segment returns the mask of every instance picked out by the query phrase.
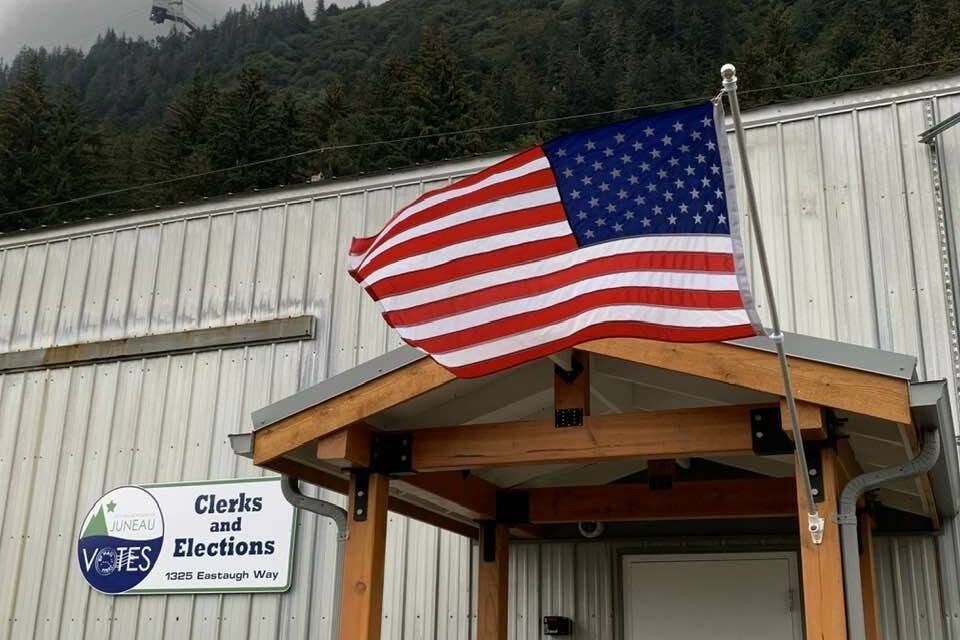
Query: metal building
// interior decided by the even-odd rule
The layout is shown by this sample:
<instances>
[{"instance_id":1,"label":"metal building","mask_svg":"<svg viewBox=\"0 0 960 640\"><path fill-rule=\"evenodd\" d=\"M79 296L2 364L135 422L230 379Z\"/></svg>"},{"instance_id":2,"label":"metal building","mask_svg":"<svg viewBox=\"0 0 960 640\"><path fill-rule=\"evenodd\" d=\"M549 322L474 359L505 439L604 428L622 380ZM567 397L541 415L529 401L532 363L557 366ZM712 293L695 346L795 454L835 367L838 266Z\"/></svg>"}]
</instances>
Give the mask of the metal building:
<instances>
[{"instance_id":1,"label":"metal building","mask_svg":"<svg viewBox=\"0 0 960 640\"><path fill-rule=\"evenodd\" d=\"M251 412L401 346L362 291L345 273L345 251L351 237L374 234L394 210L423 191L483 168L499 158L479 158L381 175L282 189L0 237L0 563L6 578L0 592L0 637L331 638L336 544L332 523L300 513L292 589L284 594L143 596L109 597L90 590L76 569L75 542L85 508L110 488L126 484L260 475L260 469L234 455L227 435L250 430ZM917 134L960 110L960 76L755 110L747 115L748 141L786 330L911 355L921 380L947 379L955 416L960 363L954 284L960 262L955 236L960 207L960 130L948 129L930 145L918 143ZM617 560L619 551L659 544L655 535L587 541L573 535L567 540L523 541L511 545L510 638L540 638L540 618L548 613L573 617L580 640L621 638ZM383 638L438 639L474 637L476 549L470 539L392 514L388 529ZM882 638L960 638L960 532L946 519L939 535L900 533L876 540ZM899 495L909 512L922 492L901 486ZM505 485L536 484L528 474L498 479ZM761 313L765 294L755 282Z\"/></svg>"}]
</instances>

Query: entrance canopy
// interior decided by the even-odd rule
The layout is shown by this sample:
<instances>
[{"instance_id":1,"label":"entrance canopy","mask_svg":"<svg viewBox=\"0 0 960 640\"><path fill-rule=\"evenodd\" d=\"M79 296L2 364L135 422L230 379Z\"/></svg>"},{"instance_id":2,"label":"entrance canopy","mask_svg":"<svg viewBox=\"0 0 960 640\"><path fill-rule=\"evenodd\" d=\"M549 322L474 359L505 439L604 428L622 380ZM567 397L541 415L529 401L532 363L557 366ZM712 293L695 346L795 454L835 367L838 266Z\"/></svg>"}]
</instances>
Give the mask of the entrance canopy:
<instances>
[{"instance_id":1,"label":"entrance canopy","mask_svg":"<svg viewBox=\"0 0 960 640\"><path fill-rule=\"evenodd\" d=\"M483 486L490 495L497 490L603 485L646 472L649 459L704 459L716 470L736 469L758 477L783 478L793 476L793 459L779 412L761 411L779 406L782 387L776 357L767 338L758 337L726 343L675 344L633 339L604 339L488 377L458 380L416 349L402 347L253 413L255 432L233 437L234 449L260 465L338 490L346 486L345 468L369 467L370 438L385 434L411 434L408 465L396 466L395 507L407 502L465 524L495 516L494 510L456 503L428 489L443 476L431 475L431 482L416 480L425 473L470 470L470 476L453 484ZM786 338L798 400L804 410L804 431L811 441L834 439L855 471L868 471L905 461L917 451L921 428L940 428L945 443L954 440L945 382L916 382L914 357L798 335ZM944 447L944 456L929 477L895 483L878 491L879 501L887 507L928 518L935 528L940 517L957 513L955 448ZM564 408L584 411L582 426L565 428L557 423ZM775 438L751 426L751 418L780 429Z\"/></svg>"},{"instance_id":2,"label":"entrance canopy","mask_svg":"<svg viewBox=\"0 0 960 640\"><path fill-rule=\"evenodd\" d=\"M756 533L765 523L785 521L803 533L807 525L802 483L797 482L778 359L767 338L754 338L727 343L679 344L633 339L601 339L485 378L459 379L413 348L395 350L254 413L255 432L232 436L233 449L261 466L348 495L348 536L344 562L340 638L379 638L387 509L480 539L478 575L478 638L507 638L508 538L564 536L571 523L675 523L681 521L722 521L735 533ZM818 511L827 519L821 545L800 534L805 629L810 637L847 637L839 530L834 520L839 492L851 478L905 462L917 454L926 432L938 431L943 442L952 444L954 436L946 382L916 382L913 357L790 334L786 343ZM916 529L938 529L941 518L956 516L958 475L955 447L946 445L931 473L886 484L860 511L864 614L875 625L870 534L884 513L898 514L889 521Z\"/></svg>"}]
</instances>

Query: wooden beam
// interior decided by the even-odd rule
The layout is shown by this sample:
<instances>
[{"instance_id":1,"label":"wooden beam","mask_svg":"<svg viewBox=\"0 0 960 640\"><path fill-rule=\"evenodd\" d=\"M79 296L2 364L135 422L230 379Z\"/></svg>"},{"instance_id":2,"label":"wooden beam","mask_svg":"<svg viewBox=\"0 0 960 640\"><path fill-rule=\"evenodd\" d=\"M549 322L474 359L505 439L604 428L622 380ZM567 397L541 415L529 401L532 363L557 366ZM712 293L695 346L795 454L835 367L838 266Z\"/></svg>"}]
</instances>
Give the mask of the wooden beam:
<instances>
[{"instance_id":1,"label":"wooden beam","mask_svg":"<svg viewBox=\"0 0 960 640\"><path fill-rule=\"evenodd\" d=\"M860 568L866 640L881 640L879 628L879 615L877 598L875 562L875 553L872 534L873 522L869 513L863 512L858 519L858 530L860 542Z\"/></svg>"},{"instance_id":2,"label":"wooden beam","mask_svg":"<svg viewBox=\"0 0 960 640\"><path fill-rule=\"evenodd\" d=\"M507 640L507 632L508 580L508 566L509 554L507 525L491 523L481 523L479 563L478 574L478 601L477 637L486 640Z\"/></svg>"},{"instance_id":3,"label":"wooden beam","mask_svg":"<svg viewBox=\"0 0 960 640\"><path fill-rule=\"evenodd\" d=\"M380 474L367 474L368 480L366 495L367 502L365 511L361 512L356 502L360 472L351 472L348 515L348 528L349 536L345 544L343 566L343 583L340 614L340 640L380 640L386 536L389 489L389 478ZM366 520L357 520L362 512Z\"/></svg>"},{"instance_id":4,"label":"wooden beam","mask_svg":"<svg viewBox=\"0 0 960 640\"><path fill-rule=\"evenodd\" d=\"M669 343L633 338L611 338L583 343L576 348L588 352L689 374L780 396L784 394L777 356L769 352L723 343ZM796 399L823 406L846 410L896 422L910 423L908 388L906 380L797 358L789 358Z\"/></svg>"},{"instance_id":5,"label":"wooden beam","mask_svg":"<svg viewBox=\"0 0 960 640\"><path fill-rule=\"evenodd\" d=\"M804 486L799 480L796 484L801 550L801 566L803 579L805 628L807 640L843 640L847 639L842 568L841 547L838 525L832 520L831 515L837 513L838 479L839 470L835 451L828 446L821 449L824 487L824 501L817 505L818 512L824 517L824 536L821 544L815 546L808 532L807 505Z\"/></svg>"},{"instance_id":6,"label":"wooden beam","mask_svg":"<svg viewBox=\"0 0 960 640\"><path fill-rule=\"evenodd\" d=\"M797 513L795 484L792 477L678 482L670 490L651 490L647 484L613 484L609 485L528 489L530 522L540 524L586 521L629 521L746 518L791 517Z\"/></svg>"},{"instance_id":7,"label":"wooden beam","mask_svg":"<svg viewBox=\"0 0 960 640\"><path fill-rule=\"evenodd\" d=\"M254 463L260 465L322 436L340 429L449 382L454 379L454 375L427 357L392 371L315 406L256 431L254 439Z\"/></svg>"},{"instance_id":8,"label":"wooden beam","mask_svg":"<svg viewBox=\"0 0 960 640\"><path fill-rule=\"evenodd\" d=\"M555 373L554 378L554 409L582 409L584 415L590 415L590 383L589 354L584 353L573 349L571 359L574 370L579 372L574 379L568 381L561 376Z\"/></svg>"},{"instance_id":9,"label":"wooden beam","mask_svg":"<svg viewBox=\"0 0 960 640\"><path fill-rule=\"evenodd\" d=\"M413 435L413 468L420 471L491 467L533 463L572 462L635 457L669 457L735 455L753 453L749 426L750 406L733 406L593 416L587 416L583 427L556 428L552 420L442 427L418 430Z\"/></svg>"},{"instance_id":10,"label":"wooden beam","mask_svg":"<svg viewBox=\"0 0 960 640\"><path fill-rule=\"evenodd\" d=\"M447 472L421 473L402 477L394 482L402 492L426 501L446 511L471 520L491 520L496 518L497 486L479 477L460 471L448 471Z\"/></svg>"},{"instance_id":11,"label":"wooden beam","mask_svg":"<svg viewBox=\"0 0 960 640\"><path fill-rule=\"evenodd\" d=\"M268 462L266 468L301 480L322 488L346 495L349 489L349 482L346 478L314 468L286 458L279 458ZM477 535L476 527L468 523L448 517L402 499L391 495L388 504L389 511L468 537L476 539Z\"/></svg>"},{"instance_id":12,"label":"wooden beam","mask_svg":"<svg viewBox=\"0 0 960 640\"><path fill-rule=\"evenodd\" d=\"M367 468L370 464L372 428L362 423L355 423L337 431L326 435L318 439L317 448L317 458L328 462L340 468Z\"/></svg>"},{"instance_id":13,"label":"wooden beam","mask_svg":"<svg viewBox=\"0 0 960 640\"><path fill-rule=\"evenodd\" d=\"M802 438L805 441L816 441L828 439L824 417L824 410L821 406L801 401L796 401L796 405ZM785 399L781 398L780 407L782 428L790 439L793 440L792 423L789 410Z\"/></svg>"}]
</instances>

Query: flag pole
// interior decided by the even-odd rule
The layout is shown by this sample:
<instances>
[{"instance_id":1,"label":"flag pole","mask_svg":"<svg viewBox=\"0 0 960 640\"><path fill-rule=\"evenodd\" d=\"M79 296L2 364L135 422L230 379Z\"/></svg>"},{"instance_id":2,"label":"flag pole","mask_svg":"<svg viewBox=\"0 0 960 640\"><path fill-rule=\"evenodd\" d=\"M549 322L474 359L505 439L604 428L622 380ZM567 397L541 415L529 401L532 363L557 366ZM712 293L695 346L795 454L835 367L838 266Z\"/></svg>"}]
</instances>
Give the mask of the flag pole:
<instances>
[{"instance_id":1,"label":"flag pole","mask_svg":"<svg viewBox=\"0 0 960 640\"><path fill-rule=\"evenodd\" d=\"M727 95L735 128L739 156L744 178L748 205L755 234L756 244L762 278L766 289L772 324L772 331L768 335L775 345L783 378L784 394L789 412L797 460L798 473L803 476L803 483L807 501L808 529L815 545L821 543L824 531L824 519L817 511L801 434L789 366L784 347L784 336L781 328L769 269L749 163L746 150L745 138L737 94L737 83L736 68L731 64L724 64L721 70L723 82L723 92Z\"/></svg>"}]
</instances>

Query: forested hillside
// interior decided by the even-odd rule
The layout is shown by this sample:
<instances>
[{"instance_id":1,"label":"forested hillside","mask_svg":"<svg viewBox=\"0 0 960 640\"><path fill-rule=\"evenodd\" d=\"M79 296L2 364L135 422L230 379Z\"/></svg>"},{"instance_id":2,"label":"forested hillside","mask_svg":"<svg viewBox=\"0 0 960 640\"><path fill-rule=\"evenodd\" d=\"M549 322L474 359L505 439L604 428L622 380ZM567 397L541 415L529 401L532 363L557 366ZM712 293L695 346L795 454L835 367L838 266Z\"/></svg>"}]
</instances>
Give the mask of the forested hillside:
<instances>
[{"instance_id":1,"label":"forested hillside","mask_svg":"<svg viewBox=\"0 0 960 640\"><path fill-rule=\"evenodd\" d=\"M108 31L89 49L24 50L0 71L0 231L276 185L520 147L573 129L641 113L634 111L583 118L564 117L708 96L718 88L718 66L728 59L739 63L742 88L782 87L745 94L747 106L882 84L960 69L960 0L392 0L380 6L343 8L319 0L315 6L296 4L242 8L191 37L175 34L150 41L129 39ZM168 181L148 188L15 214L8 212L132 186ZM274 162L252 163L323 146L349 146ZM392 144L348 147L362 142L417 138ZM877 75L858 73L940 61ZM479 131L489 125L531 123ZM178 177L203 173L203 177L173 181Z\"/></svg>"}]
</instances>

